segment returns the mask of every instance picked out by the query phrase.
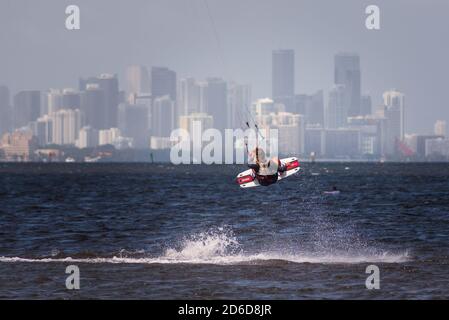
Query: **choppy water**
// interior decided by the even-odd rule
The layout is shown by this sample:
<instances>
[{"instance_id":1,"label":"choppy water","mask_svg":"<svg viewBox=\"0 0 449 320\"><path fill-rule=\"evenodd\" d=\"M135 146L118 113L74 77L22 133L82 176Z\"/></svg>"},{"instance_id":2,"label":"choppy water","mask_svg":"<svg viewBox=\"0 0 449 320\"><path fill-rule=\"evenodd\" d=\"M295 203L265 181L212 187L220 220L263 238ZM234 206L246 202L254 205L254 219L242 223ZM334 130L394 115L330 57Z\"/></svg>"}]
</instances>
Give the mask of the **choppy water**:
<instances>
[{"instance_id":1,"label":"choppy water","mask_svg":"<svg viewBox=\"0 0 449 320\"><path fill-rule=\"evenodd\" d=\"M233 180L237 173L243 170L243 166L185 166L134 164L0 164L0 298L108 298L181 299L224 298L241 299L370 298L381 299L404 298L428 299L449 298L449 166L445 164L321 164L304 164L300 174L270 187L240 190ZM65 288L65 267L74 264L80 267L81 274L81 290L70 291ZM381 290L365 289L366 267L372 263L380 268ZM338 195L324 195L335 185L342 192Z\"/></svg>"}]
</instances>

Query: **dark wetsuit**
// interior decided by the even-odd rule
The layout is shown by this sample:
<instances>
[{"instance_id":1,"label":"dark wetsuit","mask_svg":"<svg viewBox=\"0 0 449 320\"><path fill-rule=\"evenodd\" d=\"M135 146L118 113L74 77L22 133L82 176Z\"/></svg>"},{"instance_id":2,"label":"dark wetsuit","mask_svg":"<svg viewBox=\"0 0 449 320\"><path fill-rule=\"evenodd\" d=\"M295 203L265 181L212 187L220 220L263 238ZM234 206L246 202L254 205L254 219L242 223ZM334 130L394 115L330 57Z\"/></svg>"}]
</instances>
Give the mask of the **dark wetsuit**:
<instances>
[{"instance_id":1,"label":"dark wetsuit","mask_svg":"<svg viewBox=\"0 0 449 320\"><path fill-rule=\"evenodd\" d=\"M278 173L281 173L286 171L286 170L285 166L279 165L277 174L269 175L261 175L259 174L260 166L259 164L248 164L248 167L254 170L257 179L260 185L264 186L268 186L277 182L278 178Z\"/></svg>"}]
</instances>

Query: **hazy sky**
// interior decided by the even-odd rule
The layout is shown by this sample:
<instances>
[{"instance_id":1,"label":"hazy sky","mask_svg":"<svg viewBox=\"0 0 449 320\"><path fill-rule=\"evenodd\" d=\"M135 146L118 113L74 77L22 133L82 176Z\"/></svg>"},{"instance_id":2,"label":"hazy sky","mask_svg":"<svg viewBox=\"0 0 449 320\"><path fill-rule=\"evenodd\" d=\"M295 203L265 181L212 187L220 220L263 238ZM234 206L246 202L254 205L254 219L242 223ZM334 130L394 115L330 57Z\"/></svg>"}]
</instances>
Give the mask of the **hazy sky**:
<instances>
[{"instance_id":1,"label":"hazy sky","mask_svg":"<svg viewBox=\"0 0 449 320\"><path fill-rule=\"evenodd\" d=\"M77 87L78 77L108 72L119 74L123 80L124 68L130 64L167 66L177 71L178 77L193 76L199 79L211 76L220 76L253 85L253 98L271 96L271 50L290 47L296 51L296 93L311 93L322 88L327 93L333 81L333 55L340 51L356 52L361 55L362 91L372 94L375 106L380 104L382 91L395 87L406 94L408 130L423 133L431 132L435 119L449 120L449 0L312 0L308 1L292 0L73 0L1 0L0 5L0 83L9 86L13 94L22 89L45 89L49 87ZM77 4L81 10L81 31L69 31L65 29L65 6ZM381 10L381 31L370 31L365 28L365 6L377 4ZM208 3L213 23L209 20Z\"/></svg>"}]
</instances>

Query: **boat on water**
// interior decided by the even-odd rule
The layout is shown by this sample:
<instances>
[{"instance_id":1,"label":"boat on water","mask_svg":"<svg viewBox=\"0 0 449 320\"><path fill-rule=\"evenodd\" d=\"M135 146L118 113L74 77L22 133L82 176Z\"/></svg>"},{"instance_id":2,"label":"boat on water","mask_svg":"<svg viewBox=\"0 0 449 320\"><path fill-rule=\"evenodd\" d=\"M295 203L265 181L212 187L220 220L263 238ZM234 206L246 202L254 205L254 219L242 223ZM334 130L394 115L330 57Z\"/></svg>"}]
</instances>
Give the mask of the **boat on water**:
<instances>
[{"instance_id":1,"label":"boat on water","mask_svg":"<svg viewBox=\"0 0 449 320\"><path fill-rule=\"evenodd\" d=\"M102 157L86 157L85 156L84 161L90 163L97 162L102 159L100 158Z\"/></svg>"}]
</instances>

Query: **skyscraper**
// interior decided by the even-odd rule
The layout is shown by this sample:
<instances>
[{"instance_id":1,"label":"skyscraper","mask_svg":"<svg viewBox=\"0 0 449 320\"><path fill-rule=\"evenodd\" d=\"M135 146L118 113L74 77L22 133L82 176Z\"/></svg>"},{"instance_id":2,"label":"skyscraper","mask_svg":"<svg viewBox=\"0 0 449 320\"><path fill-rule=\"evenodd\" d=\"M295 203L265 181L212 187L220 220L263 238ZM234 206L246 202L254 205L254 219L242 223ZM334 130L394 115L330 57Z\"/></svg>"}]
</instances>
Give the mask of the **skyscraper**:
<instances>
[{"instance_id":1,"label":"skyscraper","mask_svg":"<svg viewBox=\"0 0 449 320\"><path fill-rule=\"evenodd\" d=\"M323 127L324 127L324 101L323 90L319 90L314 94L312 95L312 99L310 107L306 114L307 118L307 123L312 124L319 125Z\"/></svg>"},{"instance_id":2,"label":"skyscraper","mask_svg":"<svg viewBox=\"0 0 449 320\"><path fill-rule=\"evenodd\" d=\"M98 146L99 142L99 134L98 130L94 129L90 126L86 126L81 128L79 132L79 136L76 142L76 146L79 148L89 148Z\"/></svg>"},{"instance_id":3,"label":"skyscraper","mask_svg":"<svg viewBox=\"0 0 449 320\"><path fill-rule=\"evenodd\" d=\"M329 93L328 105L326 115L326 127L330 129L335 129L345 127L347 122L347 109L345 104L346 100L345 98L346 90L344 85L335 85Z\"/></svg>"},{"instance_id":4,"label":"skyscraper","mask_svg":"<svg viewBox=\"0 0 449 320\"><path fill-rule=\"evenodd\" d=\"M80 109L81 106L80 95L75 89L69 88L65 88L62 92L62 98L61 105L62 109L72 109L70 110Z\"/></svg>"},{"instance_id":5,"label":"skyscraper","mask_svg":"<svg viewBox=\"0 0 449 320\"><path fill-rule=\"evenodd\" d=\"M121 103L119 106L119 123L118 127L120 130L123 136L132 138L134 142L134 147L140 149L149 148L149 138L148 115L149 111L147 106L138 104L132 105L125 103Z\"/></svg>"},{"instance_id":6,"label":"skyscraper","mask_svg":"<svg viewBox=\"0 0 449 320\"><path fill-rule=\"evenodd\" d=\"M227 86L226 82L222 79L218 78L208 78L207 81L207 113L213 117L214 121L215 128L222 131L227 128L228 111L227 96Z\"/></svg>"},{"instance_id":7,"label":"skyscraper","mask_svg":"<svg viewBox=\"0 0 449 320\"><path fill-rule=\"evenodd\" d=\"M279 154L287 156L293 155L298 156L304 154L305 148L305 123L304 116L302 115L285 112L281 112L272 117L272 119L275 124L269 127L278 130L278 140Z\"/></svg>"},{"instance_id":8,"label":"skyscraper","mask_svg":"<svg viewBox=\"0 0 449 320\"><path fill-rule=\"evenodd\" d=\"M133 94L150 93L150 81L148 71L146 67L138 65L127 66L126 73L126 78L127 92Z\"/></svg>"},{"instance_id":9,"label":"skyscraper","mask_svg":"<svg viewBox=\"0 0 449 320\"><path fill-rule=\"evenodd\" d=\"M382 156L382 125L383 119L370 115L365 116L349 117L348 120L348 128L355 129L360 131L360 151L362 155L367 156Z\"/></svg>"},{"instance_id":10,"label":"skyscraper","mask_svg":"<svg viewBox=\"0 0 449 320\"><path fill-rule=\"evenodd\" d=\"M334 78L334 83L337 85L344 85L345 99L344 105L347 110L346 112L348 116L356 116L360 115L361 101L361 83L360 60L359 55L348 53L338 53L334 58L335 69Z\"/></svg>"},{"instance_id":11,"label":"skyscraper","mask_svg":"<svg viewBox=\"0 0 449 320\"><path fill-rule=\"evenodd\" d=\"M304 115L306 124L311 125L324 127L324 102L323 91L319 89L315 94L309 95L295 95L295 104L294 113L298 113Z\"/></svg>"},{"instance_id":12,"label":"skyscraper","mask_svg":"<svg viewBox=\"0 0 449 320\"><path fill-rule=\"evenodd\" d=\"M371 96L369 95L362 95L361 100L360 115L364 116L369 115L372 113L372 103Z\"/></svg>"},{"instance_id":13,"label":"skyscraper","mask_svg":"<svg viewBox=\"0 0 449 320\"><path fill-rule=\"evenodd\" d=\"M199 96L200 90L198 85L194 78L184 78L179 81L178 100L178 105L179 115L188 115L196 112L200 112L200 105Z\"/></svg>"},{"instance_id":14,"label":"skyscraper","mask_svg":"<svg viewBox=\"0 0 449 320\"><path fill-rule=\"evenodd\" d=\"M206 113L208 109L208 83L204 81L200 81L202 82L197 82L198 89L198 93L199 111L201 113Z\"/></svg>"},{"instance_id":15,"label":"skyscraper","mask_svg":"<svg viewBox=\"0 0 449 320\"><path fill-rule=\"evenodd\" d=\"M405 134L405 109L404 94L396 90L386 91L383 95L384 105L385 107L384 112L384 116L386 119L386 153L391 155L396 154L398 150L397 148L399 142L403 141Z\"/></svg>"},{"instance_id":16,"label":"skyscraper","mask_svg":"<svg viewBox=\"0 0 449 320\"><path fill-rule=\"evenodd\" d=\"M251 85L242 85L234 83L231 83L228 89L228 123L231 128L240 128L245 127L245 121L249 121L246 118L251 106Z\"/></svg>"},{"instance_id":17,"label":"skyscraper","mask_svg":"<svg viewBox=\"0 0 449 320\"><path fill-rule=\"evenodd\" d=\"M105 92L101 90L98 84L88 84L85 91L81 92L81 109L85 116L86 121L86 125L90 126L94 129L108 129L109 127L107 121L107 108L105 98Z\"/></svg>"},{"instance_id":18,"label":"skyscraper","mask_svg":"<svg viewBox=\"0 0 449 320\"><path fill-rule=\"evenodd\" d=\"M117 75L107 74L102 74L98 77L91 77L87 79L80 79L80 83L79 87L80 91L86 91L88 84L94 84L98 85L98 89L102 90L104 93L105 115L105 128L112 128L117 126L118 109L119 99L119 85Z\"/></svg>"},{"instance_id":19,"label":"skyscraper","mask_svg":"<svg viewBox=\"0 0 449 320\"><path fill-rule=\"evenodd\" d=\"M31 127L32 129L33 134L37 137L39 145L44 146L48 144L51 144L53 140L53 117L47 114L42 116L35 121Z\"/></svg>"},{"instance_id":20,"label":"skyscraper","mask_svg":"<svg viewBox=\"0 0 449 320\"><path fill-rule=\"evenodd\" d=\"M50 115L53 124L52 127L52 143L60 145L75 145L80 130L83 125L83 118L80 110L62 109Z\"/></svg>"},{"instance_id":21,"label":"skyscraper","mask_svg":"<svg viewBox=\"0 0 449 320\"><path fill-rule=\"evenodd\" d=\"M14 108L13 112L14 116L14 124L15 128L19 128L28 125L29 122L34 121L40 116L41 100L41 96L40 91L22 91L14 96Z\"/></svg>"},{"instance_id":22,"label":"skyscraper","mask_svg":"<svg viewBox=\"0 0 449 320\"><path fill-rule=\"evenodd\" d=\"M46 100L47 104L46 113L49 114L59 111L62 107L62 94L61 90L57 89L50 89L46 94L47 98Z\"/></svg>"},{"instance_id":23,"label":"skyscraper","mask_svg":"<svg viewBox=\"0 0 449 320\"><path fill-rule=\"evenodd\" d=\"M5 132L10 130L11 128L11 121L12 115L10 103L10 95L8 87L4 86L0 86L0 136Z\"/></svg>"},{"instance_id":24,"label":"skyscraper","mask_svg":"<svg viewBox=\"0 0 449 320\"><path fill-rule=\"evenodd\" d=\"M295 103L294 108L292 111L293 113L305 115L306 111L306 107L309 100L310 96L306 94L299 94L295 95Z\"/></svg>"},{"instance_id":25,"label":"skyscraper","mask_svg":"<svg viewBox=\"0 0 449 320\"><path fill-rule=\"evenodd\" d=\"M176 94L176 89L177 85L176 80L176 73L173 71L165 67L152 67L151 72L151 93L154 98L160 97L168 95L171 100L175 101L177 97Z\"/></svg>"},{"instance_id":26,"label":"skyscraper","mask_svg":"<svg viewBox=\"0 0 449 320\"><path fill-rule=\"evenodd\" d=\"M169 95L158 97L159 98L154 99L152 108L151 113L152 126L151 127L151 135L157 137L169 137L174 127L175 102L171 99Z\"/></svg>"},{"instance_id":27,"label":"skyscraper","mask_svg":"<svg viewBox=\"0 0 449 320\"><path fill-rule=\"evenodd\" d=\"M287 112L293 112L295 98L295 75L294 50L274 50L272 53L272 95L275 103L284 103Z\"/></svg>"}]
</instances>

